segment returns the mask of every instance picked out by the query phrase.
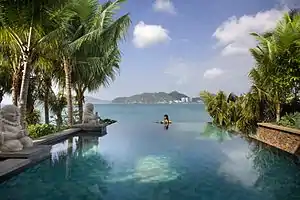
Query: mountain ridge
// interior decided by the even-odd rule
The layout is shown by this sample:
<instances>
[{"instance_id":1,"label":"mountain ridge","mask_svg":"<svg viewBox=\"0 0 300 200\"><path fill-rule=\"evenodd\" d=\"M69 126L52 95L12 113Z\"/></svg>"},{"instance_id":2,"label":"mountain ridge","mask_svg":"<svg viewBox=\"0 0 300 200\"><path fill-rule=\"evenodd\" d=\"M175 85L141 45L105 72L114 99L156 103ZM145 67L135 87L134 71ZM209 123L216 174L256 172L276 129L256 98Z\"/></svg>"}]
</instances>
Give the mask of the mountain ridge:
<instances>
[{"instance_id":1,"label":"mountain ridge","mask_svg":"<svg viewBox=\"0 0 300 200\"><path fill-rule=\"evenodd\" d=\"M177 91L173 91L169 93L163 92L153 92L155 93L146 92L126 97L118 97L112 100L112 103L122 104L135 103L168 103L172 102L181 101L183 98L187 100L184 102L190 101L190 97L188 95L181 93Z\"/></svg>"}]
</instances>

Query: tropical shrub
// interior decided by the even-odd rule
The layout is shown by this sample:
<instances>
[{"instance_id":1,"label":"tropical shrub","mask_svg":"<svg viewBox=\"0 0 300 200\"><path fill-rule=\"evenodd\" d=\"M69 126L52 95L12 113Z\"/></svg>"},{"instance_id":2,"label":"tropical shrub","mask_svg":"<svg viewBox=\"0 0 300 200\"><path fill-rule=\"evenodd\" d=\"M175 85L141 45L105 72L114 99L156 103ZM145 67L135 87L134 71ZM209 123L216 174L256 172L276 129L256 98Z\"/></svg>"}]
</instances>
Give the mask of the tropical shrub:
<instances>
[{"instance_id":1,"label":"tropical shrub","mask_svg":"<svg viewBox=\"0 0 300 200\"><path fill-rule=\"evenodd\" d=\"M277 124L282 126L286 126L288 127L300 129L300 112L298 112L294 113L288 114L282 117L281 119Z\"/></svg>"},{"instance_id":2,"label":"tropical shrub","mask_svg":"<svg viewBox=\"0 0 300 200\"><path fill-rule=\"evenodd\" d=\"M28 128L29 136L34 139L47 135L55 133L63 130L67 128L66 126L58 127L54 125L50 124L35 124L33 125L29 125Z\"/></svg>"},{"instance_id":3,"label":"tropical shrub","mask_svg":"<svg viewBox=\"0 0 300 200\"><path fill-rule=\"evenodd\" d=\"M202 91L200 95L206 105L206 109L213 119L213 123L219 126L226 127L234 127L242 131L248 130L256 127L257 122L270 122L275 121L282 125L298 127L298 115L287 115L281 118L282 114L295 113L300 107L299 98L300 86L300 13L294 11L290 13L286 13L271 32L261 34L255 33L250 34L256 38L257 42L257 46L249 50L255 61L255 65L250 71L248 76L252 84L249 92L238 97L232 94L227 96L222 90L215 95Z\"/></svg>"},{"instance_id":4,"label":"tropical shrub","mask_svg":"<svg viewBox=\"0 0 300 200\"><path fill-rule=\"evenodd\" d=\"M57 130L57 129L55 125L47 124L38 124L34 125L29 125L28 128L29 135L30 137L35 139L36 138L37 138L47 135L55 133Z\"/></svg>"}]
</instances>

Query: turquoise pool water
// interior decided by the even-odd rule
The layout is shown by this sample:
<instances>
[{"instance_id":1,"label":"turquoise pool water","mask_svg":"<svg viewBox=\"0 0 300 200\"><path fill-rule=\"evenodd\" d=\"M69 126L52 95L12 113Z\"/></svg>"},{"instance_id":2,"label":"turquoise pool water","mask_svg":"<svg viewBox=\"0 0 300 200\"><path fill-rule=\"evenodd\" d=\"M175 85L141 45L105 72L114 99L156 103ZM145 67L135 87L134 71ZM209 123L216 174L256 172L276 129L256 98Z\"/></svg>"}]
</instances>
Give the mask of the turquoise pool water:
<instances>
[{"instance_id":1,"label":"turquoise pool water","mask_svg":"<svg viewBox=\"0 0 300 200\"><path fill-rule=\"evenodd\" d=\"M8 181L0 185L0 191L1 199L32 200L38 199L73 200L97 199L102 200L217 200L225 199L261 200L287 200L300 199L300 170L297 158L264 145L251 142L238 136L220 130L205 123L209 118L203 109L203 105L144 105L129 105L123 106L117 105L97 106L97 111L105 117L110 117L120 121L108 128L108 135L101 138L90 136L74 137L53 146L51 158L29 169ZM169 114L174 123L166 130L160 125L151 122L159 120L165 112Z\"/></svg>"}]
</instances>

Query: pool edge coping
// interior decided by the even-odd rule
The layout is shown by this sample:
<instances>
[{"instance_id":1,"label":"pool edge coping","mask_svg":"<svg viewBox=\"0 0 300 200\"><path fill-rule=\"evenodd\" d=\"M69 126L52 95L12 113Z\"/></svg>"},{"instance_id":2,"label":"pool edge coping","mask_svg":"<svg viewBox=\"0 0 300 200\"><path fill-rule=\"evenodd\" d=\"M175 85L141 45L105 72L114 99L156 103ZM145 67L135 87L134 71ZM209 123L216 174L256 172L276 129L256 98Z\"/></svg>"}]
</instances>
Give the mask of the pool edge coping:
<instances>
[{"instance_id":1,"label":"pool edge coping","mask_svg":"<svg viewBox=\"0 0 300 200\"><path fill-rule=\"evenodd\" d=\"M6 171L1 171L0 169L0 184L6 181L23 172L24 170L29 168L47 159L51 156L50 149L48 152L44 152L38 153L38 154L31 157L25 158L9 158L5 159L2 161L0 161L0 168L4 169L5 170L6 168ZM55 143L56 143L73 135L75 135L85 130L82 129L84 128L71 128L51 134L41 137L32 141L35 146L40 146L47 145L51 146ZM113 124L105 124L103 125L104 131L103 129L104 133L98 135L99 137L103 137L107 134L106 127ZM9 164L9 167L5 166Z\"/></svg>"}]
</instances>

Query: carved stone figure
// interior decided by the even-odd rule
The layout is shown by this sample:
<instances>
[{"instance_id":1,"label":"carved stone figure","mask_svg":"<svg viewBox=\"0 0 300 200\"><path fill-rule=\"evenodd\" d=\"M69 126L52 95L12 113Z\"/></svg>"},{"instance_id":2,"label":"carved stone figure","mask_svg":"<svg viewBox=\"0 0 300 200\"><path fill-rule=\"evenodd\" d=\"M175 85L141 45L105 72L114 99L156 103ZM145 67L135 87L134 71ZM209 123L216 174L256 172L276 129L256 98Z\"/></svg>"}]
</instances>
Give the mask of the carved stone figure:
<instances>
[{"instance_id":1,"label":"carved stone figure","mask_svg":"<svg viewBox=\"0 0 300 200\"><path fill-rule=\"evenodd\" d=\"M99 117L98 116L94 114L94 105L90 103L86 103L88 104L85 104L85 106L83 114L83 124L87 124L96 125L98 124Z\"/></svg>"},{"instance_id":2,"label":"carved stone figure","mask_svg":"<svg viewBox=\"0 0 300 200\"><path fill-rule=\"evenodd\" d=\"M24 148L33 146L33 142L32 140L28 135L27 131L22 128L20 120L20 112L19 108L14 105L6 105L1 109L0 114L0 151L5 152L13 152L22 150Z\"/></svg>"}]
</instances>

